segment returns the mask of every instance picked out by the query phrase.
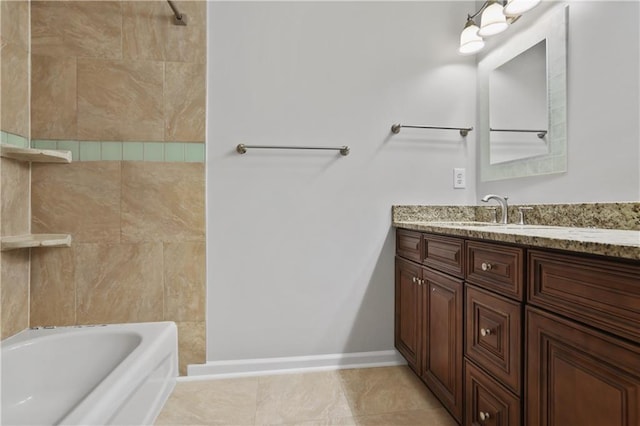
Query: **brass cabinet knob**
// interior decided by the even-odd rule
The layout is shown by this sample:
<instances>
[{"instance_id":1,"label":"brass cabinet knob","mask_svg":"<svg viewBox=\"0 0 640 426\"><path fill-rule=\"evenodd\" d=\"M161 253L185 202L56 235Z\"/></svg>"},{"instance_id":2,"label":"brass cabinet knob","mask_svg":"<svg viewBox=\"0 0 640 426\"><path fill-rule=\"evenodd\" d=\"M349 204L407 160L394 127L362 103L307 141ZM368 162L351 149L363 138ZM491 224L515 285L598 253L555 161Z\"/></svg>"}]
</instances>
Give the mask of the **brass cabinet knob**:
<instances>
[{"instance_id":1,"label":"brass cabinet knob","mask_svg":"<svg viewBox=\"0 0 640 426\"><path fill-rule=\"evenodd\" d=\"M481 328L480 331L481 336L485 337L492 334L492 330L488 328Z\"/></svg>"},{"instance_id":2,"label":"brass cabinet knob","mask_svg":"<svg viewBox=\"0 0 640 426\"><path fill-rule=\"evenodd\" d=\"M491 263L483 262L481 265L482 270L485 271L491 270L493 266L492 265Z\"/></svg>"},{"instance_id":3,"label":"brass cabinet knob","mask_svg":"<svg viewBox=\"0 0 640 426\"><path fill-rule=\"evenodd\" d=\"M481 421L485 421L489 419L490 419L490 414L488 412L484 412L480 411L479 416L479 417Z\"/></svg>"}]
</instances>

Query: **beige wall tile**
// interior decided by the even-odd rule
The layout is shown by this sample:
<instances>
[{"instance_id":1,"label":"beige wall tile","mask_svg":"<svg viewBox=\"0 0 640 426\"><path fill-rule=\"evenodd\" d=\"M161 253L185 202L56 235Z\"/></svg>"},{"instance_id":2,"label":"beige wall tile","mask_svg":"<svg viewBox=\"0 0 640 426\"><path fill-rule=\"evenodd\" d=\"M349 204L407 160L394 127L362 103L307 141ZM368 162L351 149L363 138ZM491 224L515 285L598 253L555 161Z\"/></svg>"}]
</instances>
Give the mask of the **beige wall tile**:
<instances>
[{"instance_id":1,"label":"beige wall tile","mask_svg":"<svg viewBox=\"0 0 640 426\"><path fill-rule=\"evenodd\" d=\"M166 32L172 17L172 12L167 3L162 1L125 1L121 2L123 13L123 55L124 59L164 61L165 57L165 46Z\"/></svg>"},{"instance_id":2,"label":"beige wall tile","mask_svg":"<svg viewBox=\"0 0 640 426\"><path fill-rule=\"evenodd\" d=\"M178 332L179 362L179 370L181 375L186 375L188 364L203 364L206 360L206 349L205 336L206 330L204 321L198 322L177 322Z\"/></svg>"},{"instance_id":3,"label":"beige wall tile","mask_svg":"<svg viewBox=\"0 0 640 426\"><path fill-rule=\"evenodd\" d=\"M121 38L122 30L122 15L119 1L32 1L31 10L32 32L31 36L32 52L37 55L62 56L71 56L118 59L122 58Z\"/></svg>"},{"instance_id":4,"label":"beige wall tile","mask_svg":"<svg viewBox=\"0 0 640 426\"><path fill-rule=\"evenodd\" d=\"M32 55L31 129L31 138L36 139L60 139L75 140L77 136L77 112L76 57L59 57L36 55Z\"/></svg>"},{"instance_id":5,"label":"beige wall tile","mask_svg":"<svg viewBox=\"0 0 640 426\"><path fill-rule=\"evenodd\" d=\"M6 43L1 46L0 57L0 104L1 112L0 121L2 126L2 130L26 137L29 137L29 84L28 51L24 49L21 45L13 43Z\"/></svg>"},{"instance_id":6,"label":"beige wall tile","mask_svg":"<svg viewBox=\"0 0 640 426\"><path fill-rule=\"evenodd\" d=\"M109 61L86 59L78 59L78 139L83 140L109 140L162 141L164 136L163 127L163 63L146 61Z\"/></svg>"},{"instance_id":7,"label":"beige wall tile","mask_svg":"<svg viewBox=\"0 0 640 426\"><path fill-rule=\"evenodd\" d=\"M2 235L19 235L28 234L30 230L29 207L29 181L30 165L28 163L2 158L0 168L2 201L0 204L1 231Z\"/></svg>"},{"instance_id":8,"label":"beige wall tile","mask_svg":"<svg viewBox=\"0 0 640 426\"><path fill-rule=\"evenodd\" d=\"M173 13L164 1L128 1L122 2L123 14L123 50L124 58L137 60L142 59L199 63L204 64L206 60L206 2L189 2L177 1L176 5L182 14L187 15L188 26L178 26L173 24Z\"/></svg>"},{"instance_id":9,"label":"beige wall tile","mask_svg":"<svg viewBox=\"0 0 640 426\"><path fill-rule=\"evenodd\" d=\"M40 248L31 252L31 259L30 326L52 325L61 326L75 324L75 266L74 248Z\"/></svg>"},{"instance_id":10,"label":"beige wall tile","mask_svg":"<svg viewBox=\"0 0 640 426\"><path fill-rule=\"evenodd\" d=\"M0 258L1 265L0 278L2 285L0 290L1 318L1 338L3 339L12 335L28 327L29 293L29 249L22 249L18 250L5 251Z\"/></svg>"},{"instance_id":11,"label":"beige wall tile","mask_svg":"<svg viewBox=\"0 0 640 426\"><path fill-rule=\"evenodd\" d=\"M205 321L205 242L181 242L179 243L164 243L164 286L165 292L164 319L172 321Z\"/></svg>"},{"instance_id":12,"label":"beige wall tile","mask_svg":"<svg viewBox=\"0 0 640 426\"><path fill-rule=\"evenodd\" d=\"M0 13L1 17L0 30L0 39L3 44L7 42L19 44L26 52L29 48L29 2L25 0L19 1L5 1L0 1Z\"/></svg>"},{"instance_id":13,"label":"beige wall tile","mask_svg":"<svg viewBox=\"0 0 640 426\"><path fill-rule=\"evenodd\" d=\"M176 383L174 390L161 412L156 421L155 425L232 425L237 426L254 425L258 379L253 377L239 379L181 382Z\"/></svg>"},{"instance_id":14,"label":"beige wall tile","mask_svg":"<svg viewBox=\"0 0 640 426\"><path fill-rule=\"evenodd\" d=\"M118 242L120 238L120 183L121 167L120 162L99 161L101 162L77 162L63 165L57 164L32 164L32 229L34 233L71 233L73 240L73 244L81 242Z\"/></svg>"},{"instance_id":15,"label":"beige wall tile","mask_svg":"<svg viewBox=\"0 0 640 426\"><path fill-rule=\"evenodd\" d=\"M194 64L175 62L167 62L165 66L165 79L164 86L165 92L164 103L165 141L194 141L205 142L205 94L206 68L204 64Z\"/></svg>"},{"instance_id":16,"label":"beige wall tile","mask_svg":"<svg viewBox=\"0 0 640 426\"><path fill-rule=\"evenodd\" d=\"M153 241L161 241L170 242L204 240L204 165L200 163L164 163L142 162L122 162L122 242Z\"/></svg>"},{"instance_id":17,"label":"beige wall tile","mask_svg":"<svg viewBox=\"0 0 640 426\"><path fill-rule=\"evenodd\" d=\"M75 259L75 277L77 300L77 309L76 316L78 324L143 322L162 320L163 304L162 265L162 243L146 243L144 244L76 244L74 249Z\"/></svg>"}]
</instances>

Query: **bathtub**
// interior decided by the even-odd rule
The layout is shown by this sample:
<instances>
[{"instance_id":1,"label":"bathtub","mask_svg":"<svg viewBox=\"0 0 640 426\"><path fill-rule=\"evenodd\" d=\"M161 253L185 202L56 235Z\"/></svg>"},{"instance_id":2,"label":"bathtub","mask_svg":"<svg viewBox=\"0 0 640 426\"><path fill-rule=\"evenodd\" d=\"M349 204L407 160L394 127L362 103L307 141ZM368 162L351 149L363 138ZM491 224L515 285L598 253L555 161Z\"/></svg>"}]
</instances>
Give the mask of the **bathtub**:
<instances>
[{"instance_id":1,"label":"bathtub","mask_svg":"<svg viewBox=\"0 0 640 426\"><path fill-rule=\"evenodd\" d=\"M178 370L176 325L171 322L63 327L51 329L42 328L25 330L1 342L1 425L119 425L152 424L174 387Z\"/></svg>"}]
</instances>

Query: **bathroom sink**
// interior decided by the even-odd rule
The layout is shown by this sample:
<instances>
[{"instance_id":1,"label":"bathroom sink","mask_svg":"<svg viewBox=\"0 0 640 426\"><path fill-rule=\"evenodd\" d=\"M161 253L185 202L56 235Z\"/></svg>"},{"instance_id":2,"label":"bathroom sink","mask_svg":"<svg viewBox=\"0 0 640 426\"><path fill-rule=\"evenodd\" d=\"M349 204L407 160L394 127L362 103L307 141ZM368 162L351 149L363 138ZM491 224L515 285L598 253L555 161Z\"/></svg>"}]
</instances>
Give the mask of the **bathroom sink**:
<instances>
[{"instance_id":1,"label":"bathroom sink","mask_svg":"<svg viewBox=\"0 0 640 426\"><path fill-rule=\"evenodd\" d=\"M522 230L545 229L551 228L553 227L541 225L529 225L507 224L503 224L487 222L467 221L443 221L441 222L429 222L429 225L435 226L456 227L484 227L491 228L494 230Z\"/></svg>"},{"instance_id":2,"label":"bathroom sink","mask_svg":"<svg viewBox=\"0 0 640 426\"><path fill-rule=\"evenodd\" d=\"M440 222L429 222L430 225L437 226L465 227L491 226L500 226L499 224L486 222L464 221L444 221Z\"/></svg>"}]
</instances>

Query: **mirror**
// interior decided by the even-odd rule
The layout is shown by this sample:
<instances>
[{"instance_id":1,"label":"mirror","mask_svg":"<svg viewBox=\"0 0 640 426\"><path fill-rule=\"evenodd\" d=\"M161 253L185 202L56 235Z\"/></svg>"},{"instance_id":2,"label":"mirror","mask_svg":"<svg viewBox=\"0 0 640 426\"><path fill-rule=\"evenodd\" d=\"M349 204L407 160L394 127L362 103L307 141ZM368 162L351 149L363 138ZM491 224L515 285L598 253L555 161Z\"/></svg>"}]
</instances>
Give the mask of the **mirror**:
<instances>
[{"instance_id":1,"label":"mirror","mask_svg":"<svg viewBox=\"0 0 640 426\"><path fill-rule=\"evenodd\" d=\"M491 51L478 64L479 101L480 160L481 180L487 181L562 172L566 171L566 37L567 6L553 9L522 31L513 35L500 46Z\"/></svg>"},{"instance_id":2,"label":"mirror","mask_svg":"<svg viewBox=\"0 0 640 426\"><path fill-rule=\"evenodd\" d=\"M490 164L495 164L548 154L547 136L548 131L546 38L490 72L489 89L489 120L490 134L489 139L490 151L489 156Z\"/></svg>"}]
</instances>

